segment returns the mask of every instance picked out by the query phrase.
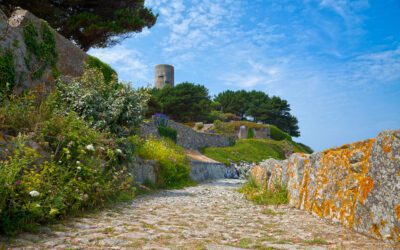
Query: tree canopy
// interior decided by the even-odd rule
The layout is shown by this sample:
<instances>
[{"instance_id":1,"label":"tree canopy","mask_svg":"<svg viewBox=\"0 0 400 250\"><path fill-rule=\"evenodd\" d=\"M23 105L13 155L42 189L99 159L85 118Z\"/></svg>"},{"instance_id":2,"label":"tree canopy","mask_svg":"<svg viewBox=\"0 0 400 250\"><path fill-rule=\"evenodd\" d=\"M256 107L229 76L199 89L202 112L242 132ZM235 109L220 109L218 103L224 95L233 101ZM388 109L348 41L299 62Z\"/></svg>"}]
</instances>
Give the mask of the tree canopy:
<instances>
[{"instance_id":1,"label":"tree canopy","mask_svg":"<svg viewBox=\"0 0 400 250\"><path fill-rule=\"evenodd\" d=\"M261 91L252 91L248 92L243 90L236 91L228 90L217 95L214 100L220 104L222 113L233 113L242 118L243 119L247 119L251 117L256 121L260 121L266 123L275 125L292 136L298 137L300 135L297 118L290 113L291 109L287 101L276 96L270 97L265 93Z\"/></svg>"},{"instance_id":2,"label":"tree canopy","mask_svg":"<svg viewBox=\"0 0 400 250\"><path fill-rule=\"evenodd\" d=\"M208 116L211 110L211 99L209 95L208 90L205 86L187 82L184 82L173 87L167 86L161 89L153 89L151 92L151 98L149 102L149 114L152 114L160 112L169 116L175 120L183 122L194 121L201 121L207 119Z\"/></svg>"},{"instance_id":3,"label":"tree canopy","mask_svg":"<svg viewBox=\"0 0 400 250\"><path fill-rule=\"evenodd\" d=\"M141 32L143 28L151 28L155 23L158 17L149 9L144 6L144 0L28 0L0 0L0 7L8 16L16 7L20 7L47 21L52 27L65 37L73 41L81 48L86 51L93 47L107 47L115 44L134 33Z\"/></svg>"}]
</instances>

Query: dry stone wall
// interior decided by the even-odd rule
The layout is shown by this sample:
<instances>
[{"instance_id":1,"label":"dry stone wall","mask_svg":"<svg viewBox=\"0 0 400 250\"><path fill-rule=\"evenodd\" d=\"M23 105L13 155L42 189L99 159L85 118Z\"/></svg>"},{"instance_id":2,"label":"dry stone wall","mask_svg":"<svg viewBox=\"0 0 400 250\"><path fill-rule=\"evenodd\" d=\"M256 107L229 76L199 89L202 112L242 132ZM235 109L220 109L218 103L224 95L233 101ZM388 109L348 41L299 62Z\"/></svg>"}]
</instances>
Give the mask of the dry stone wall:
<instances>
[{"instance_id":1,"label":"dry stone wall","mask_svg":"<svg viewBox=\"0 0 400 250\"><path fill-rule=\"evenodd\" d=\"M220 135L208 133L198 132L189 127L176 122L169 120L168 126L176 130L177 132L177 144L187 149L199 149L205 147L224 147L232 145L233 139L227 136ZM140 129L140 135L144 137L151 135L159 137L159 134L157 128L153 122L147 122L142 125Z\"/></svg>"},{"instance_id":2,"label":"dry stone wall","mask_svg":"<svg viewBox=\"0 0 400 250\"><path fill-rule=\"evenodd\" d=\"M339 223L358 232L364 233L377 238L390 241L400 242L400 130L395 131L386 131L379 134L377 138L363 141L309 155L305 154L293 154L289 159L284 161L268 160L251 169L251 174L255 181L267 188L273 190L279 185L287 186L290 205L310 212L319 217L326 218Z\"/></svg>"}]
</instances>

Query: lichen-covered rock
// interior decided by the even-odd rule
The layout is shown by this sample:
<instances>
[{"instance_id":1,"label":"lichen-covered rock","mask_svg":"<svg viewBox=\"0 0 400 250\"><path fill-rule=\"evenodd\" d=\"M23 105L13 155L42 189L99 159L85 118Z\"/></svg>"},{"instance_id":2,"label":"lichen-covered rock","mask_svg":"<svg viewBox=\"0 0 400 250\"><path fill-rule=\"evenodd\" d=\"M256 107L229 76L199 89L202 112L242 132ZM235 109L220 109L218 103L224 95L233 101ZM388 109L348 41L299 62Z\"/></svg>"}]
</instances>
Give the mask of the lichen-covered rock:
<instances>
[{"instance_id":1,"label":"lichen-covered rock","mask_svg":"<svg viewBox=\"0 0 400 250\"><path fill-rule=\"evenodd\" d=\"M278 184L287 186L290 205L310 212L317 216L330 219L352 229L384 240L399 241L400 217L400 131L384 131L376 138L355 143L309 155L305 154L294 154L285 162L280 162L273 160L269 160L251 170L254 180L269 189L273 189Z\"/></svg>"}]
</instances>

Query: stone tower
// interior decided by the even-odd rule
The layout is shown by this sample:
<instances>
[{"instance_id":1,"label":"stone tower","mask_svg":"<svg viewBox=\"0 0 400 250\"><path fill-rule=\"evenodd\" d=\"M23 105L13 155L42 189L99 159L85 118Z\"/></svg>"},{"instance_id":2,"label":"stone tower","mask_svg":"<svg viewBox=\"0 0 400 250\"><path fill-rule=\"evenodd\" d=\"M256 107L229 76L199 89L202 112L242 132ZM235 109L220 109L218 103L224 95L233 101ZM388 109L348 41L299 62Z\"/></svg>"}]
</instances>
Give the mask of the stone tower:
<instances>
[{"instance_id":1,"label":"stone tower","mask_svg":"<svg viewBox=\"0 0 400 250\"><path fill-rule=\"evenodd\" d=\"M155 70L155 87L159 89L162 88L167 85L174 86L174 67L171 65L163 64L159 64L161 65L156 65Z\"/></svg>"}]
</instances>

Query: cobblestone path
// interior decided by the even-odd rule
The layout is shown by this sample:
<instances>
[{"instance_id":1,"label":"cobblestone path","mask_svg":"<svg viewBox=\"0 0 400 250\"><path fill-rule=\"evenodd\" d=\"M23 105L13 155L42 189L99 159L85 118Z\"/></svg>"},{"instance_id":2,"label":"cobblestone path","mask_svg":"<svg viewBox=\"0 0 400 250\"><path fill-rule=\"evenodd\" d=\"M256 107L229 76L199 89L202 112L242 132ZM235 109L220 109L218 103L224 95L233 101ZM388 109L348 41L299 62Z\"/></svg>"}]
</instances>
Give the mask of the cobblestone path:
<instances>
[{"instance_id":1,"label":"cobblestone path","mask_svg":"<svg viewBox=\"0 0 400 250\"><path fill-rule=\"evenodd\" d=\"M326 221L318 219L305 212L285 206L265 206L255 205L245 199L235 190L241 185L239 180L221 180L179 190L169 190L139 197L129 204L122 204L114 208L68 220L60 224L42 228L39 234L23 234L17 237L9 247L19 249L236 249L240 248L249 249L386 249L393 247L346 229L341 226L331 224Z\"/></svg>"}]
</instances>

